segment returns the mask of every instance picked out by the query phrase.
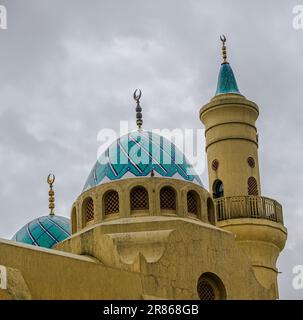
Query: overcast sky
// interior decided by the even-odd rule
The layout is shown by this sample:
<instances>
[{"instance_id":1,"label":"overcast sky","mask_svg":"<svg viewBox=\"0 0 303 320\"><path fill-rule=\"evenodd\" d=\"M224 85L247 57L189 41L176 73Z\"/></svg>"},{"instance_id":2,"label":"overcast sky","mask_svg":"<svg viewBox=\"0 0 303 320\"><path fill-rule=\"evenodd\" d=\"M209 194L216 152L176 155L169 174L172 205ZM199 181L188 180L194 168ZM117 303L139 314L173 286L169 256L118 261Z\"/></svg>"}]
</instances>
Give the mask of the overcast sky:
<instances>
[{"instance_id":1,"label":"overcast sky","mask_svg":"<svg viewBox=\"0 0 303 320\"><path fill-rule=\"evenodd\" d=\"M23 225L34 218L48 213L46 177L50 171L56 173L56 213L68 217L72 203L80 193L96 157L99 144L97 134L103 128L119 129L119 120L135 121L132 93L137 86L143 90L142 103L145 128L202 128L198 115L200 107L213 97L221 60L220 44L218 38L221 33L226 33L229 60L236 76L241 93L259 105L260 115L258 122L260 148L259 154L263 195L276 199L283 205L285 221L289 234L285 249L279 259L279 281L281 298L303 298L303 290L296 291L292 287L292 269L294 265L303 265L303 205L301 164L303 160L302 138L303 134L303 30L292 29L293 7L301 1L223 1L155 0L151 1L49 0L0 0L0 4L5 5L8 11L8 30L0 30L0 168L2 185L0 191L0 237L9 238ZM203 174L204 185L208 185L206 174Z\"/></svg>"}]
</instances>

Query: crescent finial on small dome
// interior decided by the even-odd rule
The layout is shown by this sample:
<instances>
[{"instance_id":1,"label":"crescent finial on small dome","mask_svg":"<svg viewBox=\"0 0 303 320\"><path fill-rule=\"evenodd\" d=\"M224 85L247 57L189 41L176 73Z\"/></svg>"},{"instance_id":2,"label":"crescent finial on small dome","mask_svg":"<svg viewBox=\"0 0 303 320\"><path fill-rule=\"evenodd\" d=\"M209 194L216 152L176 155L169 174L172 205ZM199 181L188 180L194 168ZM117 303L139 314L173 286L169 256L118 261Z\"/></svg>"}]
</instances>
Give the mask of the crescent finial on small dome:
<instances>
[{"instance_id":1,"label":"crescent finial on small dome","mask_svg":"<svg viewBox=\"0 0 303 320\"><path fill-rule=\"evenodd\" d=\"M54 212L55 204L55 194L53 189L53 185L55 181L55 175L51 173L50 173L47 178L47 183L49 184L50 188L49 193L48 191L49 199L49 205L50 213L48 213L52 216L56 214Z\"/></svg>"}]
</instances>

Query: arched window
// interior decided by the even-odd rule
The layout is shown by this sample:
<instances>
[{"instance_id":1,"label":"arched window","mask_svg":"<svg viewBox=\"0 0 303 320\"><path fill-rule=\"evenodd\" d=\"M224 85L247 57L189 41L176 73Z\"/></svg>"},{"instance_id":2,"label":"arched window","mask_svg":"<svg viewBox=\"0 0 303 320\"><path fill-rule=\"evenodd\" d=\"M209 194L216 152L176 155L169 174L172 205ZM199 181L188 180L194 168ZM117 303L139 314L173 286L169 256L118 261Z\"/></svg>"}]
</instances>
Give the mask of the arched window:
<instances>
[{"instance_id":1,"label":"arched window","mask_svg":"<svg viewBox=\"0 0 303 320\"><path fill-rule=\"evenodd\" d=\"M188 213L196 215L198 215L200 212L199 196L196 191L192 190L191 190L187 192L187 209Z\"/></svg>"},{"instance_id":2,"label":"arched window","mask_svg":"<svg viewBox=\"0 0 303 320\"><path fill-rule=\"evenodd\" d=\"M248 195L257 196L258 196L258 185L256 179L253 177L249 177L248 180Z\"/></svg>"},{"instance_id":3,"label":"arched window","mask_svg":"<svg viewBox=\"0 0 303 320\"><path fill-rule=\"evenodd\" d=\"M176 210L176 194L175 190L171 187L170 187L166 186L168 187L163 187L160 191L160 208L164 210Z\"/></svg>"},{"instance_id":4,"label":"arched window","mask_svg":"<svg viewBox=\"0 0 303 320\"><path fill-rule=\"evenodd\" d=\"M149 208L149 203L148 194L147 190L143 187L139 186L132 189L130 193L130 198L131 210L148 210Z\"/></svg>"},{"instance_id":5,"label":"arched window","mask_svg":"<svg viewBox=\"0 0 303 320\"><path fill-rule=\"evenodd\" d=\"M199 279L197 285L197 291L198 295L201 300L222 300L226 299L226 291L224 286L223 283L219 277L212 273L208 272L203 274L202 274Z\"/></svg>"},{"instance_id":6,"label":"arched window","mask_svg":"<svg viewBox=\"0 0 303 320\"><path fill-rule=\"evenodd\" d=\"M213 200L210 198L208 198L207 201L207 210L209 224L210 223L214 225L215 225L215 216Z\"/></svg>"},{"instance_id":7,"label":"arched window","mask_svg":"<svg viewBox=\"0 0 303 320\"><path fill-rule=\"evenodd\" d=\"M248 157L247 160L248 165L252 168L256 167L255 166L255 161L253 157Z\"/></svg>"},{"instance_id":8,"label":"arched window","mask_svg":"<svg viewBox=\"0 0 303 320\"><path fill-rule=\"evenodd\" d=\"M104 214L107 215L117 213L119 212L119 197L118 192L114 190L111 190L106 192L103 198L103 200Z\"/></svg>"},{"instance_id":9,"label":"arched window","mask_svg":"<svg viewBox=\"0 0 303 320\"><path fill-rule=\"evenodd\" d=\"M76 233L77 231L77 216L76 207L73 207L71 217L71 230L72 234Z\"/></svg>"},{"instance_id":10,"label":"arched window","mask_svg":"<svg viewBox=\"0 0 303 320\"><path fill-rule=\"evenodd\" d=\"M224 197L224 191L223 184L221 180L217 179L213 184L213 197L216 198Z\"/></svg>"},{"instance_id":11,"label":"arched window","mask_svg":"<svg viewBox=\"0 0 303 320\"><path fill-rule=\"evenodd\" d=\"M94 203L92 198L90 197L89 197L84 200L82 208L82 212L84 216L84 220L85 224L90 221L94 220Z\"/></svg>"}]
</instances>

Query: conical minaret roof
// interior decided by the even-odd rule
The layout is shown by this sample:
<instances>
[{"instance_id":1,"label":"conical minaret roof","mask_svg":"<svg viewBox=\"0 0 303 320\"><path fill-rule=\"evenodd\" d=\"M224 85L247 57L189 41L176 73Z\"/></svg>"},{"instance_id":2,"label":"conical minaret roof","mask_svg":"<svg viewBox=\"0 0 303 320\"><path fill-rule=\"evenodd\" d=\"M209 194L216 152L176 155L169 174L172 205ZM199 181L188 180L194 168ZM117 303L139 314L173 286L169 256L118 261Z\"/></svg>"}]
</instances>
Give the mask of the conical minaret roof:
<instances>
[{"instance_id":1,"label":"conical minaret roof","mask_svg":"<svg viewBox=\"0 0 303 320\"><path fill-rule=\"evenodd\" d=\"M215 96L222 94L234 93L235 94L240 94L236 80L232 69L230 65L227 61L226 46L225 47L226 38L225 36L221 36L220 38L222 42L222 47L223 61L220 68L217 85L217 88Z\"/></svg>"}]
</instances>

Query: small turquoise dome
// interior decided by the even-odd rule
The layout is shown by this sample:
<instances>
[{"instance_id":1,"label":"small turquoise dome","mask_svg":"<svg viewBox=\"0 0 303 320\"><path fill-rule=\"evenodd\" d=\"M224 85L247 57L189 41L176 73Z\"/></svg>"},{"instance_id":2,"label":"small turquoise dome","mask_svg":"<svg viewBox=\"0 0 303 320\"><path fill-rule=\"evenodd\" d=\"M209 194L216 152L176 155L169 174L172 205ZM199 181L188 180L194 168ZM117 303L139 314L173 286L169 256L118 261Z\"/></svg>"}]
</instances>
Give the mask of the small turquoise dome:
<instances>
[{"instance_id":1,"label":"small turquoise dome","mask_svg":"<svg viewBox=\"0 0 303 320\"><path fill-rule=\"evenodd\" d=\"M231 93L240 94L234 74L232 69L229 63L227 62L221 64L221 66L218 78L217 88L215 96L222 94Z\"/></svg>"},{"instance_id":2,"label":"small turquoise dome","mask_svg":"<svg viewBox=\"0 0 303 320\"><path fill-rule=\"evenodd\" d=\"M171 142L158 134L142 130L138 130L127 134L119 138L110 145L101 155L93 167L82 190L85 191L95 186L108 182L119 180L124 178L156 176L163 177L174 178L196 183L203 186L199 177L194 171L192 166L181 151Z\"/></svg>"},{"instance_id":3,"label":"small turquoise dome","mask_svg":"<svg viewBox=\"0 0 303 320\"><path fill-rule=\"evenodd\" d=\"M14 241L46 248L52 248L56 244L64 240L70 236L70 220L64 217L60 216L52 215L48 215L37 218L28 223L17 232L12 239Z\"/></svg>"}]
</instances>

